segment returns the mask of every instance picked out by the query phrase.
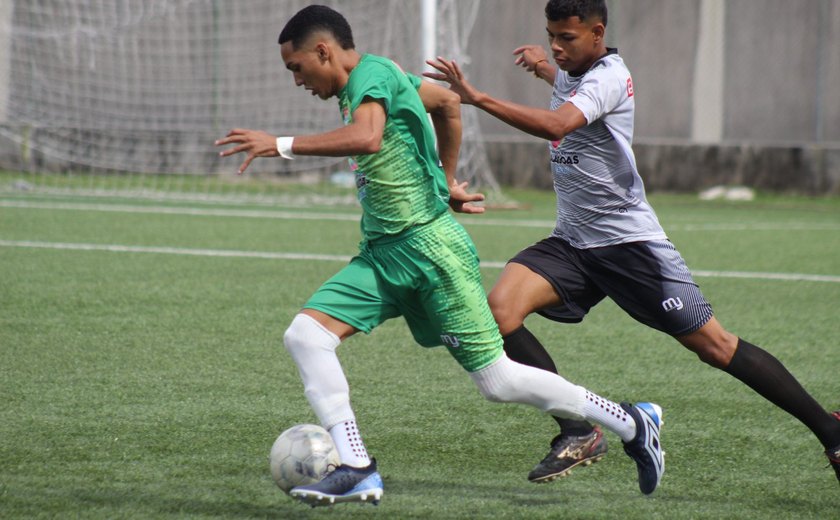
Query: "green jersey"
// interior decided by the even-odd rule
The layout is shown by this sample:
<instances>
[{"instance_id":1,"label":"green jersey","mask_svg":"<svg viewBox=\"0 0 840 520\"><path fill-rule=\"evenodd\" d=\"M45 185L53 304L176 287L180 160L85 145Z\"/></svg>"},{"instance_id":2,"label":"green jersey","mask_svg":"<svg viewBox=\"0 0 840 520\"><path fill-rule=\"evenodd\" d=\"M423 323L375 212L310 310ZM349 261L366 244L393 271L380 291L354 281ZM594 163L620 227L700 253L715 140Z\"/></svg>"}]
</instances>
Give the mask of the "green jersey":
<instances>
[{"instance_id":1,"label":"green jersey","mask_svg":"<svg viewBox=\"0 0 840 520\"><path fill-rule=\"evenodd\" d=\"M361 229L363 241L370 242L387 235L396 235L413 226L430 222L448 209L449 194L445 175L435 148L434 133L417 90L421 81L419 77L405 73L391 60L365 53L356 67L352 70L347 83L338 94L340 111L345 125L352 123L352 113L365 101L376 101L381 103L387 113L381 149L377 153L350 157L350 166L355 175L358 197L362 207Z\"/></svg>"}]
</instances>

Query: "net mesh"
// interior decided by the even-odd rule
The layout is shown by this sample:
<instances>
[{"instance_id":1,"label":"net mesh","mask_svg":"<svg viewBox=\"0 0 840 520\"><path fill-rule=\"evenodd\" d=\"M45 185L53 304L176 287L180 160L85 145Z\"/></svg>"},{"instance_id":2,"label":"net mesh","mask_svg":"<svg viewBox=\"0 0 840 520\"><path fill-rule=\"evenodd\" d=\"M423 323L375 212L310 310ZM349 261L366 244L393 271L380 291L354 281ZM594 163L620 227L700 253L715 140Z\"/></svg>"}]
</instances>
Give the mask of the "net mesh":
<instances>
[{"instance_id":1,"label":"net mesh","mask_svg":"<svg viewBox=\"0 0 840 520\"><path fill-rule=\"evenodd\" d=\"M346 161L333 158L300 158L296 161L260 160L253 162L247 180L234 175L241 158L220 158L212 142L233 127L259 128L278 135L310 134L334 128L340 123L336 103L312 99L308 92L295 86L280 57L277 34L291 15L311 2L292 0L249 0L245 3L220 0L146 0L138 2L114 2L110 0L6 0L0 8L0 73L0 113L0 169L25 172L26 187L144 193L191 193L207 195L266 195L269 186L291 179L320 183L341 170ZM323 2L344 13L353 28L358 50L391 57L406 69L419 74L424 68L421 0L346 0ZM468 68L467 42L480 0L437 0L437 52L456 58ZM475 187L495 192L499 189L488 166L474 108L464 107L464 141L458 175Z\"/></svg>"}]
</instances>

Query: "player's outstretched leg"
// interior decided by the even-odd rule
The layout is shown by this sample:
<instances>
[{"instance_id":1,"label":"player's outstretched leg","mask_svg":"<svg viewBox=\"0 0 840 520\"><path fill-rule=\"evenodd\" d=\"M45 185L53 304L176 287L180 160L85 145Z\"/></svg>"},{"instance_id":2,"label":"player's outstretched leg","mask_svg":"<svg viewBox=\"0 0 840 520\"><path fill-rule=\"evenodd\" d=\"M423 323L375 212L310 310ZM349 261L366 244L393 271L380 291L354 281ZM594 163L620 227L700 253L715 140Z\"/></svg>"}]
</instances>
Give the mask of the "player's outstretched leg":
<instances>
[{"instance_id":1,"label":"player's outstretched leg","mask_svg":"<svg viewBox=\"0 0 840 520\"><path fill-rule=\"evenodd\" d=\"M599 427L595 426L590 434L578 435L562 433L554 438L551 443L551 449L544 459L535 466L528 476L529 481L537 483L545 483L570 474L572 469L578 466L587 466L602 459L607 451L607 444L602 431Z\"/></svg>"},{"instance_id":2,"label":"player's outstretched leg","mask_svg":"<svg viewBox=\"0 0 840 520\"><path fill-rule=\"evenodd\" d=\"M659 427L661 420L661 407L645 402L637 406L618 404L592 393L584 388L570 383L559 375L511 361L505 354L489 365L469 374L482 395L490 401L528 404L552 415L581 419L599 424L618 435L629 449L628 453L638 462L641 492L648 494L654 491L661 478L663 469L661 448L659 444ZM637 448L643 449L653 445L655 439L655 449L646 455Z\"/></svg>"},{"instance_id":3,"label":"player's outstretched leg","mask_svg":"<svg viewBox=\"0 0 840 520\"><path fill-rule=\"evenodd\" d=\"M362 468L356 468L343 464L315 484L295 487L290 491L290 495L314 507L349 502L370 502L376 506L383 495L383 483L374 458L369 466Z\"/></svg>"},{"instance_id":4,"label":"player's outstretched leg","mask_svg":"<svg viewBox=\"0 0 840 520\"><path fill-rule=\"evenodd\" d=\"M838 445L828 449L825 452L829 460L830 465L834 470L839 482L840 480L840 445ZM838 420L840 422L840 411L836 411L831 414Z\"/></svg>"},{"instance_id":5,"label":"player's outstretched leg","mask_svg":"<svg viewBox=\"0 0 840 520\"><path fill-rule=\"evenodd\" d=\"M649 494L653 492L659 484L664 470L664 455L660 441L660 430L662 423L662 410L660 406L652 403L638 403L634 405L625 402L620 405L635 420L637 431L635 438L629 441L623 441L625 452L636 462L639 480L639 486L642 493Z\"/></svg>"}]
</instances>

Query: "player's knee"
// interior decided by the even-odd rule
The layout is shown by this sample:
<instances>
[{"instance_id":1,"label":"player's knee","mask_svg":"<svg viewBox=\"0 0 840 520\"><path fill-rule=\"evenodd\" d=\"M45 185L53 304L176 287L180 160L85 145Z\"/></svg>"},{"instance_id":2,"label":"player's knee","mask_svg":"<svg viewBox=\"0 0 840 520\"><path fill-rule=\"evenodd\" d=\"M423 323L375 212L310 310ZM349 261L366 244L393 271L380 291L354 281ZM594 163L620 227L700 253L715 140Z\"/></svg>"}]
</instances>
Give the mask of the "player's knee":
<instances>
[{"instance_id":1,"label":"player's knee","mask_svg":"<svg viewBox=\"0 0 840 520\"><path fill-rule=\"evenodd\" d=\"M480 394L486 399L492 402L515 402L517 397L519 380L516 372L510 369L511 363L508 358L503 357L491 366L479 371L470 374L478 389Z\"/></svg>"},{"instance_id":2,"label":"player's knee","mask_svg":"<svg viewBox=\"0 0 840 520\"><path fill-rule=\"evenodd\" d=\"M296 316L283 335L283 340L285 348L292 354L297 350L304 347L305 342L304 328L298 320L298 316Z\"/></svg>"},{"instance_id":3,"label":"player's knee","mask_svg":"<svg viewBox=\"0 0 840 520\"><path fill-rule=\"evenodd\" d=\"M492 313L494 317L498 321L499 317L504 311L504 301L497 292L491 291L488 295L488 303Z\"/></svg>"},{"instance_id":4,"label":"player's knee","mask_svg":"<svg viewBox=\"0 0 840 520\"><path fill-rule=\"evenodd\" d=\"M697 355L700 360L709 365L716 368L723 369L728 366L732 358L737 347L737 336L722 330L722 333L712 336L704 337L703 340L693 345L688 346Z\"/></svg>"},{"instance_id":5,"label":"player's knee","mask_svg":"<svg viewBox=\"0 0 840 520\"><path fill-rule=\"evenodd\" d=\"M714 350L705 348L700 350L695 350L695 353L701 361L713 367L718 368L723 368L724 365L721 364L721 360Z\"/></svg>"},{"instance_id":6,"label":"player's knee","mask_svg":"<svg viewBox=\"0 0 840 520\"><path fill-rule=\"evenodd\" d=\"M506 397L509 393L507 388L503 386L499 386L489 387L478 385L479 393L488 401L500 403L506 402L509 400Z\"/></svg>"},{"instance_id":7,"label":"player's knee","mask_svg":"<svg viewBox=\"0 0 840 520\"><path fill-rule=\"evenodd\" d=\"M338 343L338 339L329 333L311 317L302 313L296 315L284 334L283 339L285 347L296 361L303 352L310 348L326 348L334 350Z\"/></svg>"},{"instance_id":8,"label":"player's knee","mask_svg":"<svg viewBox=\"0 0 840 520\"><path fill-rule=\"evenodd\" d=\"M701 358L708 364L716 368L723 369L729 365L735 352L735 345L731 345L727 342L723 343L717 343L712 346L706 354L705 359Z\"/></svg>"},{"instance_id":9,"label":"player's knee","mask_svg":"<svg viewBox=\"0 0 840 520\"><path fill-rule=\"evenodd\" d=\"M494 318L499 327L501 334L506 335L512 332L521 326L524 318L517 313L511 299L507 297L501 292L492 291L488 296L488 303Z\"/></svg>"}]
</instances>

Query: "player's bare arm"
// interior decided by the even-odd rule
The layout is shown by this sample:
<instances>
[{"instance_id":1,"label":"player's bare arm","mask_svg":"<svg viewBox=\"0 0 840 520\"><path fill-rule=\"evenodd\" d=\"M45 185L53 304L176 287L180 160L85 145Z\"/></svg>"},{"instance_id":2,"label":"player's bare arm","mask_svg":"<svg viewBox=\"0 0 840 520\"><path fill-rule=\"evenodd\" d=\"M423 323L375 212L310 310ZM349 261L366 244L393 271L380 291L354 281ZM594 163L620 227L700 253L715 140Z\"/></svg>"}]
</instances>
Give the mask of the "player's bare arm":
<instances>
[{"instance_id":1,"label":"player's bare arm","mask_svg":"<svg viewBox=\"0 0 840 520\"><path fill-rule=\"evenodd\" d=\"M436 61L428 60L427 63L439 72L426 72L424 76L449 83L451 90L460 95L462 103L472 104L506 123L529 134L548 140L560 140L569 133L586 125L587 121L581 111L571 103L565 103L556 110L540 109L498 99L478 90L469 83L457 63L439 57Z\"/></svg>"},{"instance_id":2,"label":"player's bare arm","mask_svg":"<svg viewBox=\"0 0 840 520\"><path fill-rule=\"evenodd\" d=\"M417 90L426 111L430 114L437 137L438 147L438 153L449 184L454 182L458 156L461 144L462 128L460 105L460 99L456 94L447 89L429 82L424 81Z\"/></svg>"},{"instance_id":3,"label":"player's bare arm","mask_svg":"<svg viewBox=\"0 0 840 520\"><path fill-rule=\"evenodd\" d=\"M548 83L553 84L557 70L555 66L551 64L543 47L538 45L524 45L514 49L513 54L517 57L514 63Z\"/></svg>"},{"instance_id":4,"label":"player's bare arm","mask_svg":"<svg viewBox=\"0 0 840 520\"><path fill-rule=\"evenodd\" d=\"M385 110L379 102L371 100L363 103L353 112L353 122L346 126L327 132L319 134L296 136L291 150L295 155L342 156L362 155L375 153L380 149L386 118ZM216 141L215 146L236 145L219 153L224 157L240 153L247 153L246 158L240 166L238 172L242 174L256 157L276 157L280 155L277 146L277 137L263 131L244 129L233 129L223 138Z\"/></svg>"},{"instance_id":5,"label":"player's bare arm","mask_svg":"<svg viewBox=\"0 0 840 520\"><path fill-rule=\"evenodd\" d=\"M447 178L450 194L449 204L453 211L472 214L483 213L485 208L474 206L468 203L485 200L483 194L477 193L471 194L466 191L468 183L459 183L456 179L456 173L462 133L462 128L459 96L447 89L429 82L422 82L418 90L425 109L430 114L437 137L438 153Z\"/></svg>"}]
</instances>

